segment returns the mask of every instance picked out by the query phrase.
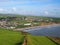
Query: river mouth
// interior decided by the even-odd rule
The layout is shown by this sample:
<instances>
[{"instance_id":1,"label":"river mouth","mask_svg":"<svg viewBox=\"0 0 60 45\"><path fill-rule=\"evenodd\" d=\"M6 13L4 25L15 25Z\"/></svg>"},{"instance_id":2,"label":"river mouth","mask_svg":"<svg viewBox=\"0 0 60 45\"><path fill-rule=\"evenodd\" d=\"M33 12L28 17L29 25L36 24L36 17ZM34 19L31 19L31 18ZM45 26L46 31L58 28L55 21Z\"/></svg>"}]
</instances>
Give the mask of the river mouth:
<instances>
[{"instance_id":1,"label":"river mouth","mask_svg":"<svg viewBox=\"0 0 60 45\"><path fill-rule=\"evenodd\" d=\"M50 26L46 26L34 28L32 29L24 30L24 32L27 32L33 35L38 36L49 36L56 37L60 38L60 25L52 25Z\"/></svg>"}]
</instances>

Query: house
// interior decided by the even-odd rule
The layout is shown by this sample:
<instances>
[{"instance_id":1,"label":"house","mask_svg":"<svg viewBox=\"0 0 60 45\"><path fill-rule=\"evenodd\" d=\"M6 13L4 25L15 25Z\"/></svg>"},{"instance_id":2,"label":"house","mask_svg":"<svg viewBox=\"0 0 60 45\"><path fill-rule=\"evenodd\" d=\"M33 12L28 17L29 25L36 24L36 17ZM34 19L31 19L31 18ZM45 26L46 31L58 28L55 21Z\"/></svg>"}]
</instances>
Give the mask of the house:
<instances>
[{"instance_id":1,"label":"house","mask_svg":"<svg viewBox=\"0 0 60 45\"><path fill-rule=\"evenodd\" d=\"M6 23L6 21L0 21L0 25L5 25Z\"/></svg>"},{"instance_id":2,"label":"house","mask_svg":"<svg viewBox=\"0 0 60 45\"><path fill-rule=\"evenodd\" d=\"M27 23L23 25L27 26L31 26L33 24L29 23Z\"/></svg>"}]
</instances>

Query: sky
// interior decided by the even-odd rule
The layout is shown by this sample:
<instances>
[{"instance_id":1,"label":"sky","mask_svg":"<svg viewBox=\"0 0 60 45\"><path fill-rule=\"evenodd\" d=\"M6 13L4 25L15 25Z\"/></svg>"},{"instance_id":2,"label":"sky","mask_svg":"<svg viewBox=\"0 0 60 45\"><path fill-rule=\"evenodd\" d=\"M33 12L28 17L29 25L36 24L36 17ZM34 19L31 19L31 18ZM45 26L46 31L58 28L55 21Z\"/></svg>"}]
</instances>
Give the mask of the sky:
<instances>
[{"instance_id":1,"label":"sky","mask_svg":"<svg viewBox=\"0 0 60 45\"><path fill-rule=\"evenodd\" d=\"M0 0L0 13L7 14L5 13L10 14L17 14L28 15L41 16L49 16L56 17L60 17L60 0Z\"/></svg>"}]
</instances>

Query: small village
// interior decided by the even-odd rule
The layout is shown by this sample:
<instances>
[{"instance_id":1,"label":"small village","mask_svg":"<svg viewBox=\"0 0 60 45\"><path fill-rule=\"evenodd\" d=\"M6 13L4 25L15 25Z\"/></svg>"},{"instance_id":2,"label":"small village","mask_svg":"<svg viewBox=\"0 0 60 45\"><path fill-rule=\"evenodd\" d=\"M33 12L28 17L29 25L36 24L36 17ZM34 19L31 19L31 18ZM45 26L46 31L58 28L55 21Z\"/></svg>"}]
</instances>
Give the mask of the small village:
<instances>
[{"instance_id":1,"label":"small village","mask_svg":"<svg viewBox=\"0 0 60 45\"><path fill-rule=\"evenodd\" d=\"M9 29L22 28L27 27L40 26L45 25L54 24L54 22L55 24L54 19L51 18L49 19L44 20L43 18L37 18L39 17L35 18L37 17L27 16L29 17L25 16L21 16L23 17L10 17L4 18L0 18L0 27L8 29ZM21 28L21 26L22 26L22 27Z\"/></svg>"}]
</instances>

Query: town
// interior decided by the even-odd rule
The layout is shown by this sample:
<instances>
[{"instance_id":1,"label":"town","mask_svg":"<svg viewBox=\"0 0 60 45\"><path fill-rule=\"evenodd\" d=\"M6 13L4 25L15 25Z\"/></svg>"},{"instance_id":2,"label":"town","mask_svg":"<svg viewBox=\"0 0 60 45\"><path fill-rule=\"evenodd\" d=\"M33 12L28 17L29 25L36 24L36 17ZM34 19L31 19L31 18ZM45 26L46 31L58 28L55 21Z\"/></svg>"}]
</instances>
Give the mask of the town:
<instances>
[{"instance_id":1,"label":"town","mask_svg":"<svg viewBox=\"0 0 60 45\"><path fill-rule=\"evenodd\" d=\"M44 17L34 16L13 16L9 15L11 16L0 16L0 27L4 28L9 29L21 28L30 27L39 26L48 25L60 23L60 22L59 18ZM57 19L59 20L56 20Z\"/></svg>"}]
</instances>

